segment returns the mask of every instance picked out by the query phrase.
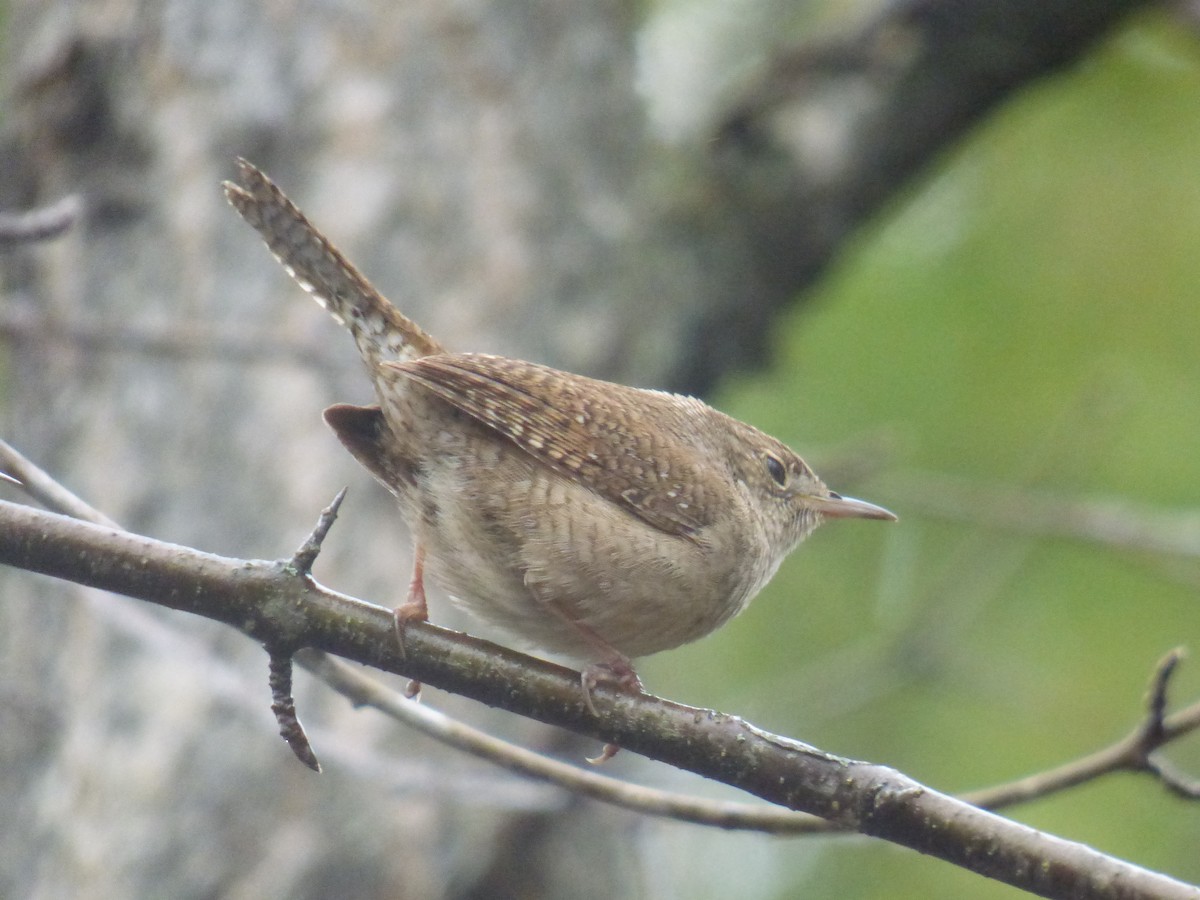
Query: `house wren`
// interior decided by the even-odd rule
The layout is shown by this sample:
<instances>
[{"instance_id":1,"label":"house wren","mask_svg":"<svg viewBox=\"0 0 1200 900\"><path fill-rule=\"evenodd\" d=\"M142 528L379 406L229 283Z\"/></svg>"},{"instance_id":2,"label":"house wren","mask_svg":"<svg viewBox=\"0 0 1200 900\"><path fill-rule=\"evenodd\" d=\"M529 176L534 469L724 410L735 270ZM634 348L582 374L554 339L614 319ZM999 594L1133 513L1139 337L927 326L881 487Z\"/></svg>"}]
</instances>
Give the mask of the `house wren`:
<instances>
[{"instance_id":1,"label":"house wren","mask_svg":"<svg viewBox=\"0 0 1200 900\"><path fill-rule=\"evenodd\" d=\"M584 663L584 700L598 679L640 688L630 660L697 640L743 610L794 547L826 518L896 519L886 509L831 492L798 455L773 438L693 398L614 384L499 356L451 352L389 304L261 171L239 160L240 184L225 183L226 196L300 285L350 331L373 379L378 406L334 405L323 414L343 444L396 498L414 538L416 558L407 600L397 611L397 624L428 617L423 584L426 574L473 615L533 646Z\"/></svg>"}]
</instances>

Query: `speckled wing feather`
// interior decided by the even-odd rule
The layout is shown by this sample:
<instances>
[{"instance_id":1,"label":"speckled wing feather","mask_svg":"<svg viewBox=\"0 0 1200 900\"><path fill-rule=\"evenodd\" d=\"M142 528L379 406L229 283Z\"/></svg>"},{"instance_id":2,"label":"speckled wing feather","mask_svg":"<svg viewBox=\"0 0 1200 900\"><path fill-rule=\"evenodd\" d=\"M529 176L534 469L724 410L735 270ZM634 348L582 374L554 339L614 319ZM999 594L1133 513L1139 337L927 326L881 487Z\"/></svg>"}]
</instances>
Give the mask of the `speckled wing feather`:
<instances>
[{"instance_id":1,"label":"speckled wing feather","mask_svg":"<svg viewBox=\"0 0 1200 900\"><path fill-rule=\"evenodd\" d=\"M481 354L435 355L387 365L505 437L545 465L578 482L667 534L691 538L712 520L712 511L697 487L704 479L688 457L691 448L653 439L658 430L672 423L663 420L701 414L707 409L700 401L670 396L591 379L523 361Z\"/></svg>"}]
</instances>

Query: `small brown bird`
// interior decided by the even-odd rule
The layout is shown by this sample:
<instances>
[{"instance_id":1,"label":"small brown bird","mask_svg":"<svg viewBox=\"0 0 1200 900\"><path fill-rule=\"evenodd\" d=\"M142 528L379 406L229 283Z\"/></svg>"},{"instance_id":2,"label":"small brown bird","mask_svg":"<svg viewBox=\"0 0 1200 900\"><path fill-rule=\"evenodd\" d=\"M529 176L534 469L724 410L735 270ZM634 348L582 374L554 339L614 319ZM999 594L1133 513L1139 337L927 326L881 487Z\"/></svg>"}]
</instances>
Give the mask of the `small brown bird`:
<instances>
[{"instance_id":1,"label":"small brown bird","mask_svg":"<svg viewBox=\"0 0 1200 900\"><path fill-rule=\"evenodd\" d=\"M488 355L450 352L382 297L261 171L239 160L240 184L225 183L226 196L296 280L351 332L375 386L378 406L334 405L323 415L344 445L396 498L415 541L415 563L407 601L397 609L397 624L428 617L424 587L426 575L471 613L527 644L583 663L584 699L599 679L641 688L630 660L686 644L708 634L745 608L795 546L826 518L896 519L888 510L831 492L801 458L779 441L692 398L609 383L523 361Z\"/></svg>"}]
</instances>

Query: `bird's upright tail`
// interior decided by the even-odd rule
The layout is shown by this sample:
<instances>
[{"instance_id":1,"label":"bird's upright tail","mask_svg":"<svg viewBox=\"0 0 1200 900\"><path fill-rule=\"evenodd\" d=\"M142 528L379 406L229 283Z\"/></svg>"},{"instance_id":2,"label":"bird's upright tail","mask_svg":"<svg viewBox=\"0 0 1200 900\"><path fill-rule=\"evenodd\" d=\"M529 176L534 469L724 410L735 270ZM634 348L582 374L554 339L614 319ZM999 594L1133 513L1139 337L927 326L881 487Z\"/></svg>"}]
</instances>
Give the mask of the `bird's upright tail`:
<instances>
[{"instance_id":1,"label":"bird's upright tail","mask_svg":"<svg viewBox=\"0 0 1200 900\"><path fill-rule=\"evenodd\" d=\"M262 171L240 158L237 162L239 173L238 183L224 182L226 198L248 223L257 230L271 251L291 276L342 324L349 329L374 378L381 362L405 360L445 352L442 346L415 323L392 306Z\"/></svg>"}]
</instances>

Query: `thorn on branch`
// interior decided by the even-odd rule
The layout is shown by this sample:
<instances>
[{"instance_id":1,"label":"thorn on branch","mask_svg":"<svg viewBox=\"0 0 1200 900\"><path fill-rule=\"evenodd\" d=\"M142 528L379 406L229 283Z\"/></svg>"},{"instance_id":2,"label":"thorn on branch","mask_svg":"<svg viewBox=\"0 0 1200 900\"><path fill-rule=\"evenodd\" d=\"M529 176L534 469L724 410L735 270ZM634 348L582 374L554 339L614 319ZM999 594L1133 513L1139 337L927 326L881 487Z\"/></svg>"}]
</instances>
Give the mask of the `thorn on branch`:
<instances>
[{"instance_id":1,"label":"thorn on branch","mask_svg":"<svg viewBox=\"0 0 1200 900\"><path fill-rule=\"evenodd\" d=\"M292 694L292 653L269 648L269 682L272 694L272 710L279 725L281 735L301 762L314 771L320 774L321 768L302 725L298 719Z\"/></svg>"},{"instance_id":2,"label":"thorn on branch","mask_svg":"<svg viewBox=\"0 0 1200 900\"><path fill-rule=\"evenodd\" d=\"M337 494L328 507L323 510L313 531L295 553L291 559L290 564L300 576L310 576L312 567L320 551L322 545L337 516L338 511L348 489L343 487Z\"/></svg>"}]
</instances>

